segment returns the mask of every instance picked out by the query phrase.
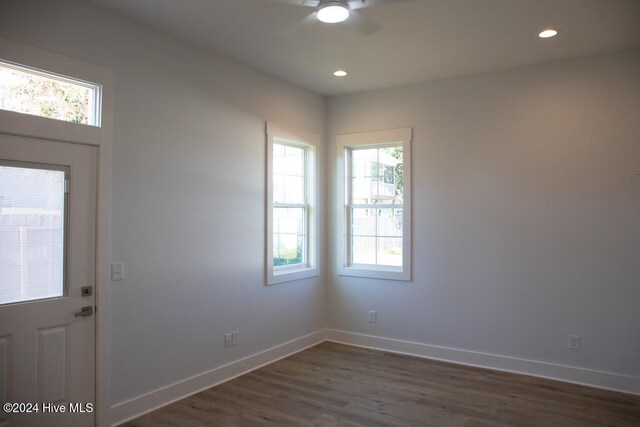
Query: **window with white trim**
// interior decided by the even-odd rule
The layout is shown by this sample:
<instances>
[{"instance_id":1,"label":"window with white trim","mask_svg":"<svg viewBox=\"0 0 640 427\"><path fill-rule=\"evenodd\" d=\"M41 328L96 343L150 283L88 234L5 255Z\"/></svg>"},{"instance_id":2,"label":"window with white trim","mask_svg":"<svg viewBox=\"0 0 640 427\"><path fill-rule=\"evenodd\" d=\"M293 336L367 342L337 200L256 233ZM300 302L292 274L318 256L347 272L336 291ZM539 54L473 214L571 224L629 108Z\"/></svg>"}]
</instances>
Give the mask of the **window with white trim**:
<instances>
[{"instance_id":1,"label":"window with white trim","mask_svg":"<svg viewBox=\"0 0 640 427\"><path fill-rule=\"evenodd\" d=\"M288 129L268 123L267 128L267 263L267 284L270 285L282 282L317 276L317 236L315 147L319 138L317 135L298 130Z\"/></svg>"},{"instance_id":2,"label":"window with white trim","mask_svg":"<svg viewBox=\"0 0 640 427\"><path fill-rule=\"evenodd\" d=\"M26 114L75 123L101 127L101 85L21 65L6 61L0 60L0 109Z\"/></svg>"},{"instance_id":3,"label":"window with white trim","mask_svg":"<svg viewBox=\"0 0 640 427\"><path fill-rule=\"evenodd\" d=\"M410 153L411 129L391 130L338 135L339 170L341 174L339 181L340 217L339 274L364 277L411 281L411 186Z\"/></svg>"}]
</instances>

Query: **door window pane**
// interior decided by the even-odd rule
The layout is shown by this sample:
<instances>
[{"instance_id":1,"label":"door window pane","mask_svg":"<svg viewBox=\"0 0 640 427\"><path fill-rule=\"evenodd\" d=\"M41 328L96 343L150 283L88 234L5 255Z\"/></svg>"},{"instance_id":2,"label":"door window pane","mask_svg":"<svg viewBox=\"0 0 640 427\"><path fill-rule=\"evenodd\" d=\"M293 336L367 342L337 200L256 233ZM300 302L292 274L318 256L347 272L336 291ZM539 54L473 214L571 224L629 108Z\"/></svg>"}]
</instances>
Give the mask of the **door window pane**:
<instances>
[{"instance_id":1,"label":"door window pane","mask_svg":"<svg viewBox=\"0 0 640 427\"><path fill-rule=\"evenodd\" d=\"M64 296L65 172L60 170L41 169L36 167L21 167L5 162L0 162L0 304L20 302Z\"/></svg>"}]
</instances>

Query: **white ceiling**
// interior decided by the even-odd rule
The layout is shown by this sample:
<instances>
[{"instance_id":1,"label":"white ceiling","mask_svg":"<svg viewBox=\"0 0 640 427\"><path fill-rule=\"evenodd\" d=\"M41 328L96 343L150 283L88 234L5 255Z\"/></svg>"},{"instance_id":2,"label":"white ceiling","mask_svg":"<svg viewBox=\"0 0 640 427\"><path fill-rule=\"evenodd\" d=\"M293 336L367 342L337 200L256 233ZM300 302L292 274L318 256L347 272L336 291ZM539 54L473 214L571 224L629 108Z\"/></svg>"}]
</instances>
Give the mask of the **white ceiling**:
<instances>
[{"instance_id":1,"label":"white ceiling","mask_svg":"<svg viewBox=\"0 0 640 427\"><path fill-rule=\"evenodd\" d=\"M182 39L205 47L253 67L325 95L329 95L368 90L542 62L565 57L580 56L640 46L640 0L388 0L382 4L360 10L361 14L382 27L376 32L367 36L357 32L349 21L339 24L324 24L314 20L291 31L291 27L302 21L313 9L289 4L283 0L90 0L116 12ZM561 33L553 39L541 40L536 35L545 27L557 28ZM349 77L336 79L331 73L340 68L348 69Z\"/></svg>"}]
</instances>

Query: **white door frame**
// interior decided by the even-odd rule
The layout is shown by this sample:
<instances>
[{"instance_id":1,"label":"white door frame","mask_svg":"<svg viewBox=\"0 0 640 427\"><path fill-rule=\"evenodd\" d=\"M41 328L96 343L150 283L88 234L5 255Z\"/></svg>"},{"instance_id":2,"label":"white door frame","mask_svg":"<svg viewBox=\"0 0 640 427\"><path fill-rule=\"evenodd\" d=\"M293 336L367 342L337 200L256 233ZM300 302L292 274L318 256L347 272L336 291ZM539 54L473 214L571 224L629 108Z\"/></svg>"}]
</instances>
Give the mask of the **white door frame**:
<instances>
[{"instance_id":1,"label":"white door frame","mask_svg":"<svg viewBox=\"0 0 640 427\"><path fill-rule=\"evenodd\" d=\"M96 241L96 328L95 417L96 426L111 426L110 375L110 311L109 302L110 280L109 270L110 260L111 193L114 103L113 99L115 78L113 70L9 40L0 37L0 58L5 60L55 73L96 83L102 85L102 116L101 127L88 126L0 110L0 133L4 134L30 137L47 140L95 146L98 151Z\"/></svg>"}]
</instances>

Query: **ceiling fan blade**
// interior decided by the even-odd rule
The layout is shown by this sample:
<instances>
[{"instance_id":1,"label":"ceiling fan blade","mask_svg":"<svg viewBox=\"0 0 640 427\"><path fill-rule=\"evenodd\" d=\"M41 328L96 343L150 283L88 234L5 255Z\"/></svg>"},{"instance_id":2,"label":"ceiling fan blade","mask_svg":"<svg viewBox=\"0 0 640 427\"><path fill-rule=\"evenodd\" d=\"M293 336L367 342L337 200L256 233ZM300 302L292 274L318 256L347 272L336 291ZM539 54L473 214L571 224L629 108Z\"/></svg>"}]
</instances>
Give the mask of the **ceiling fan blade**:
<instances>
[{"instance_id":1,"label":"ceiling fan blade","mask_svg":"<svg viewBox=\"0 0 640 427\"><path fill-rule=\"evenodd\" d=\"M278 33L281 36L286 37L291 35L302 29L304 27L313 24L316 20L315 16L316 12L314 11L306 16L302 19L290 25L288 25L279 30Z\"/></svg>"},{"instance_id":2,"label":"ceiling fan blade","mask_svg":"<svg viewBox=\"0 0 640 427\"><path fill-rule=\"evenodd\" d=\"M356 10L351 10L350 17L348 21L351 26L359 33L363 35L368 35L372 34L381 29L381 25L374 21L370 18L368 18L358 11Z\"/></svg>"},{"instance_id":3,"label":"ceiling fan blade","mask_svg":"<svg viewBox=\"0 0 640 427\"><path fill-rule=\"evenodd\" d=\"M319 5L320 1L321 0L274 0L277 1L275 2L282 3L294 6L300 6L311 7L315 8Z\"/></svg>"},{"instance_id":4,"label":"ceiling fan blade","mask_svg":"<svg viewBox=\"0 0 640 427\"><path fill-rule=\"evenodd\" d=\"M348 5L351 10L356 10L375 6L384 5L389 5L406 2L417 1L415 0L348 0Z\"/></svg>"}]
</instances>

